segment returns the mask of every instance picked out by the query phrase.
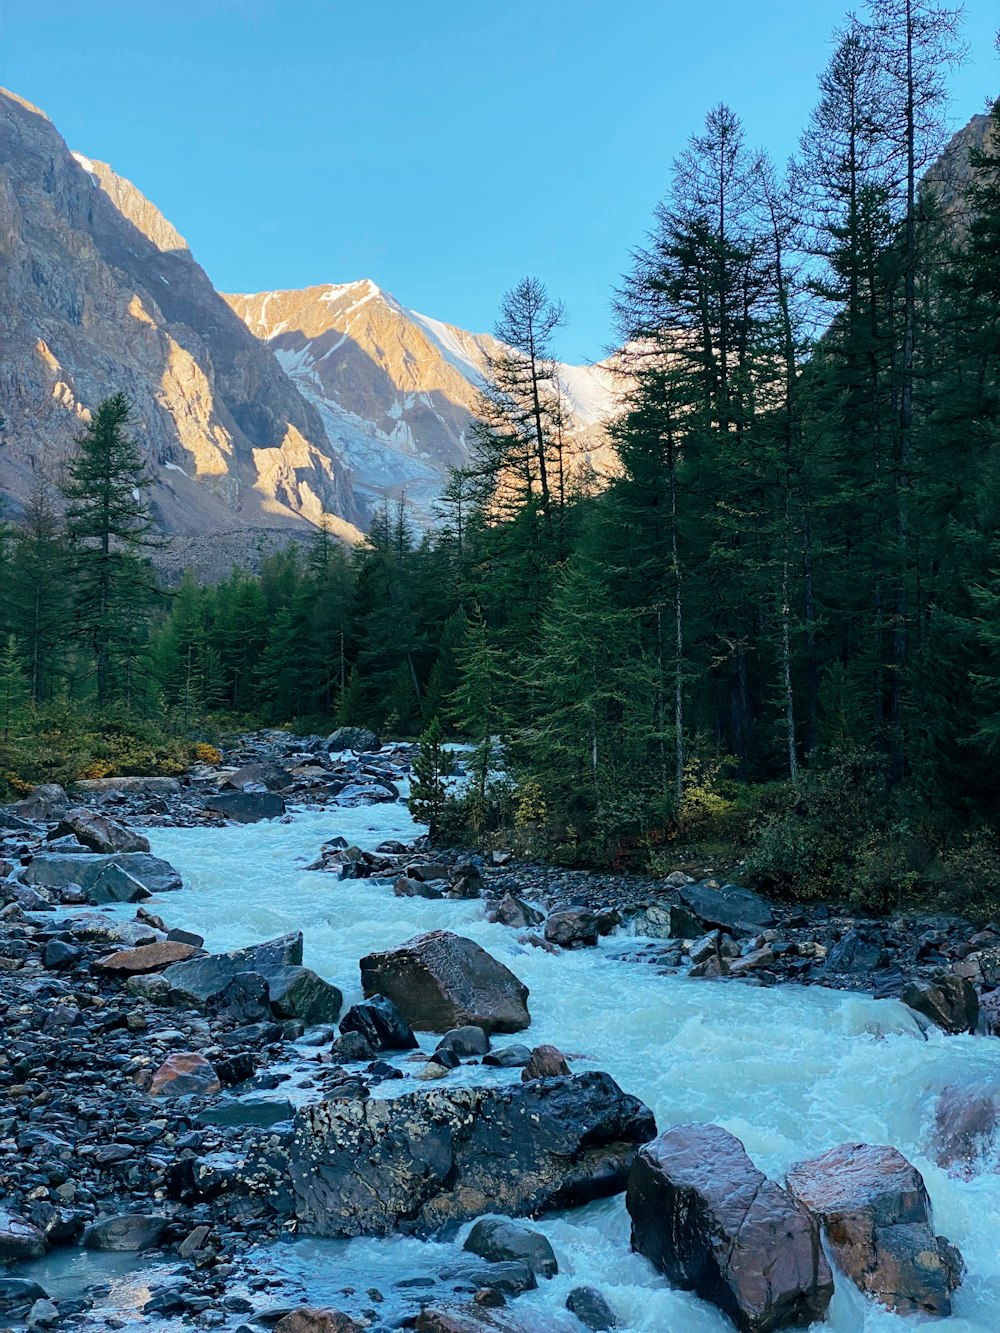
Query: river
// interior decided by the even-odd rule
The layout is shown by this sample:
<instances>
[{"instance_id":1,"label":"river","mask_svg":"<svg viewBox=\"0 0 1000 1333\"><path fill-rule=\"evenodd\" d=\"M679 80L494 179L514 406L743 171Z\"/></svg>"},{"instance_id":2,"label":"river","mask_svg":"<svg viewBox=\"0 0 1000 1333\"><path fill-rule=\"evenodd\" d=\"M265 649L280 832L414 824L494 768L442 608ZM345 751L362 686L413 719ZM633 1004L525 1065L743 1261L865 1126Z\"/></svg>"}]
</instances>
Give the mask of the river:
<instances>
[{"instance_id":1,"label":"river","mask_svg":"<svg viewBox=\"0 0 1000 1333\"><path fill-rule=\"evenodd\" d=\"M485 922L481 901L397 899L386 885L304 871L323 841L338 834L369 850L387 837L411 838L418 832L402 802L353 810L296 811L292 822L220 829L149 829L153 851L175 864L186 887L162 902L170 924L200 931L211 950L228 949L301 928L305 938L305 963L340 986L347 1005L360 998L357 961L364 954L440 926L471 937L510 967L530 987L531 1030L513 1040L554 1043L570 1055L573 1069L602 1068L653 1109L660 1129L685 1121L714 1121L741 1137L755 1163L779 1181L790 1163L847 1140L894 1144L922 1170L935 1208L935 1228L961 1247L969 1270L946 1326L950 1333L995 1333L1000 1325L1000 1177L986 1167L969 1182L950 1177L926 1156L936 1093L947 1083L1000 1075L1000 1041L924 1032L903 1004L815 988L759 988L657 975L651 968L613 959L622 939L609 938L597 949L556 955L519 945L514 931ZM560 1275L518 1301L519 1309L561 1309L570 1288L584 1282L599 1287L627 1329L664 1333L720 1333L733 1327L716 1310L690 1295L675 1291L630 1249L623 1197L540 1220L559 1258ZM288 1248L286 1265L299 1272L312 1300L331 1300L351 1275L383 1289L416 1272L433 1270L440 1247L411 1239L341 1243L302 1241ZM826 1327L840 1333L899 1330L914 1323L875 1307L841 1279Z\"/></svg>"}]
</instances>

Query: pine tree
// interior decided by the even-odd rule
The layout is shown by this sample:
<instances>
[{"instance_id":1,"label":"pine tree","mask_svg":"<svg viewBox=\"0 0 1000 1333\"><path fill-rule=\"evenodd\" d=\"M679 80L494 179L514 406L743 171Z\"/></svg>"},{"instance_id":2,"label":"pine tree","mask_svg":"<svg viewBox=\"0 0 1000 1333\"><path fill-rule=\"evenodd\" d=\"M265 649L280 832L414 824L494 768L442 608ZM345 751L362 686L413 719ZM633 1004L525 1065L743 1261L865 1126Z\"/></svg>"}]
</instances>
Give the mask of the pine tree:
<instances>
[{"instance_id":1,"label":"pine tree","mask_svg":"<svg viewBox=\"0 0 1000 1333\"><path fill-rule=\"evenodd\" d=\"M21 657L15 636L10 634L0 654L0 739L6 747L16 739L27 715L30 697L30 691L21 664Z\"/></svg>"},{"instance_id":2,"label":"pine tree","mask_svg":"<svg viewBox=\"0 0 1000 1333\"><path fill-rule=\"evenodd\" d=\"M136 440L127 434L131 408L125 395L118 393L100 403L84 433L77 438L78 452L69 463L69 481L64 487L67 531L73 547L75 606L78 634L93 658L96 706L101 709L114 700L129 702L136 689L135 674L144 642L146 623L154 594L154 580L145 553L158 544L146 492L150 483Z\"/></svg>"},{"instance_id":3,"label":"pine tree","mask_svg":"<svg viewBox=\"0 0 1000 1333\"><path fill-rule=\"evenodd\" d=\"M447 797L445 779L450 768L443 746L443 730L439 720L435 719L421 736L417 754L414 761L409 806L411 814L416 822L428 825L428 835L432 843L437 834Z\"/></svg>"},{"instance_id":4,"label":"pine tree","mask_svg":"<svg viewBox=\"0 0 1000 1333\"><path fill-rule=\"evenodd\" d=\"M9 567L9 600L11 617L19 635L34 702L40 704L51 697L56 690L67 645L65 627L69 614L67 578L69 572L67 544L54 509L48 484L42 482L36 488L25 508L24 522L14 538Z\"/></svg>"}]
</instances>

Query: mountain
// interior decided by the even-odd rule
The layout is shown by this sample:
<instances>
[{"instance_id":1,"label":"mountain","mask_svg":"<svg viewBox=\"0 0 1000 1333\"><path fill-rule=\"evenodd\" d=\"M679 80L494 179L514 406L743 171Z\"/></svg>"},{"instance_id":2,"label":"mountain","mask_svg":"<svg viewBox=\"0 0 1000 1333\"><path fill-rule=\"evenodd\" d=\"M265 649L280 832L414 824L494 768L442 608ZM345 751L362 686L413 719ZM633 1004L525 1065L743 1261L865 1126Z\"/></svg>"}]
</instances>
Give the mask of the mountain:
<instances>
[{"instance_id":1,"label":"mountain","mask_svg":"<svg viewBox=\"0 0 1000 1333\"><path fill-rule=\"evenodd\" d=\"M355 499L346 463L327 435L318 409L298 392L267 345L254 336L219 295L177 231L137 189L105 165L71 153L45 114L12 93L0 91L0 417L0 494L5 512L15 517L42 477L56 478L95 403L114 391L124 391L135 405L135 425L154 483L150 493L162 528L177 537L178 557L219 567L228 555L242 557L270 533L282 539L331 514L335 532L356 540L364 517Z\"/></svg>"},{"instance_id":2,"label":"mountain","mask_svg":"<svg viewBox=\"0 0 1000 1333\"><path fill-rule=\"evenodd\" d=\"M489 334L474 334L411 310L367 278L352 283L224 297L253 333L267 343L294 384L318 410L330 439L348 463L355 492L369 503L405 493L419 516L426 520L451 468L469 462L469 429L488 356L498 345ZM559 375L573 435L577 465L607 471L612 463L601 425L614 407L614 378L606 363L593 366L559 366Z\"/></svg>"}]
</instances>

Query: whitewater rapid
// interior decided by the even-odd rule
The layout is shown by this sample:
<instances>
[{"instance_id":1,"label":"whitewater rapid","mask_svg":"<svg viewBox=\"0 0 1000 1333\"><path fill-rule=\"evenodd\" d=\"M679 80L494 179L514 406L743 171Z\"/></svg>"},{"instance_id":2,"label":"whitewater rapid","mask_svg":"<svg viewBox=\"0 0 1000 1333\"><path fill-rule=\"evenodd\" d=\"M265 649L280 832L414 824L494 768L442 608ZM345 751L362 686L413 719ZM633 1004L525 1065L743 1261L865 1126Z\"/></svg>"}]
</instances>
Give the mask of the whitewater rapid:
<instances>
[{"instance_id":1,"label":"whitewater rapid","mask_svg":"<svg viewBox=\"0 0 1000 1333\"><path fill-rule=\"evenodd\" d=\"M661 1130L684 1121L715 1121L740 1137L756 1164L778 1181L791 1163L847 1140L894 1144L922 1170L934 1205L936 1229L960 1247L969 1267L947 1333L998 1333L1000 1317L1000 1176L985 1168L969 1182L950 1177L927 1157L935 1097L946 1084L1000 1075L1000 1040L926 1033L903 1004L813 988L765 988L656 975L652 968L613 959L622 938L605 939L598 949L556 955L517 944L517 931L486 923L481 901L398 899L386 885L305 871L324 841L338 835L367 850L387 838L409 839L419 833L402 802L355 810L296 811L291 822L240 827L148 830L153 850L177 866L186 887L161 903L169 924L201 932L210 950L229 949L298 929L305 934L305 963L343 989L347 1006L360 998L358 958L427 930L443 927L473 938L514 971L530 988L531 1029L510 1040L553 1043L572 1056L573 1069L602 1068L651 1107ZM571 1288L584 1283L599 1287L627 1329L661 1333L722 1333L733 1327L719 1312L689 1294L673 1291L646 1261L630 1253L628 1217L621 1197L540 1220L560 1260L559 1276L518 1300L519 1309L560 1311ZM287 1248L284 1269L300 1274L311 1299L332 1301L351 1276L382 1289L455 1256L453 1247L395 1238L387 1241L301 1242ZM841 1279L826 1327L837 1333L890 1333L915 1324L872 1305Z\"/></svg>"}]
</instances>

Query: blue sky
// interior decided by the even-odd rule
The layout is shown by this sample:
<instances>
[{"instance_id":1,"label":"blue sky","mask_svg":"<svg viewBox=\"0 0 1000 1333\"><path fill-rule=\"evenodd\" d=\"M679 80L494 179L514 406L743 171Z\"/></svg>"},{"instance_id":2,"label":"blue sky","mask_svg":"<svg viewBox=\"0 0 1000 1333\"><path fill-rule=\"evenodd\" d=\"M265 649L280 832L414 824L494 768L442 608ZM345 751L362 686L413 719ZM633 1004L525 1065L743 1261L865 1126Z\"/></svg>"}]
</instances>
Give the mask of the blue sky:
<instances>
[{"instance_id":1,"label":"blue sky","mask_svg":"<svg viewBox=\"0 0 1000 1333\"><path fill-rule=\"evenodd\" d=\"M0 0L0 82L47 110L72 148L109 162L142 189L182 232L219 289L242 292L370 277L411 307L474 330L491 327L501 292L526 273L539 276L569 307L570 323L559 339L565 360L596 358L609 340L609 295L667 186L670 162L711 105L724 99L742 116L750 139L782 159L792 150L815 98L816 76L829 54L829 34L844 12L837 0L506 0L491 5L441 0L178 0L164 5L138 0ZM963 123L1000 85L992 38L1000 21L997 0L968 0L965 26L973 57L952 79L954 124Z\"/></svg>"}]
</instances>

